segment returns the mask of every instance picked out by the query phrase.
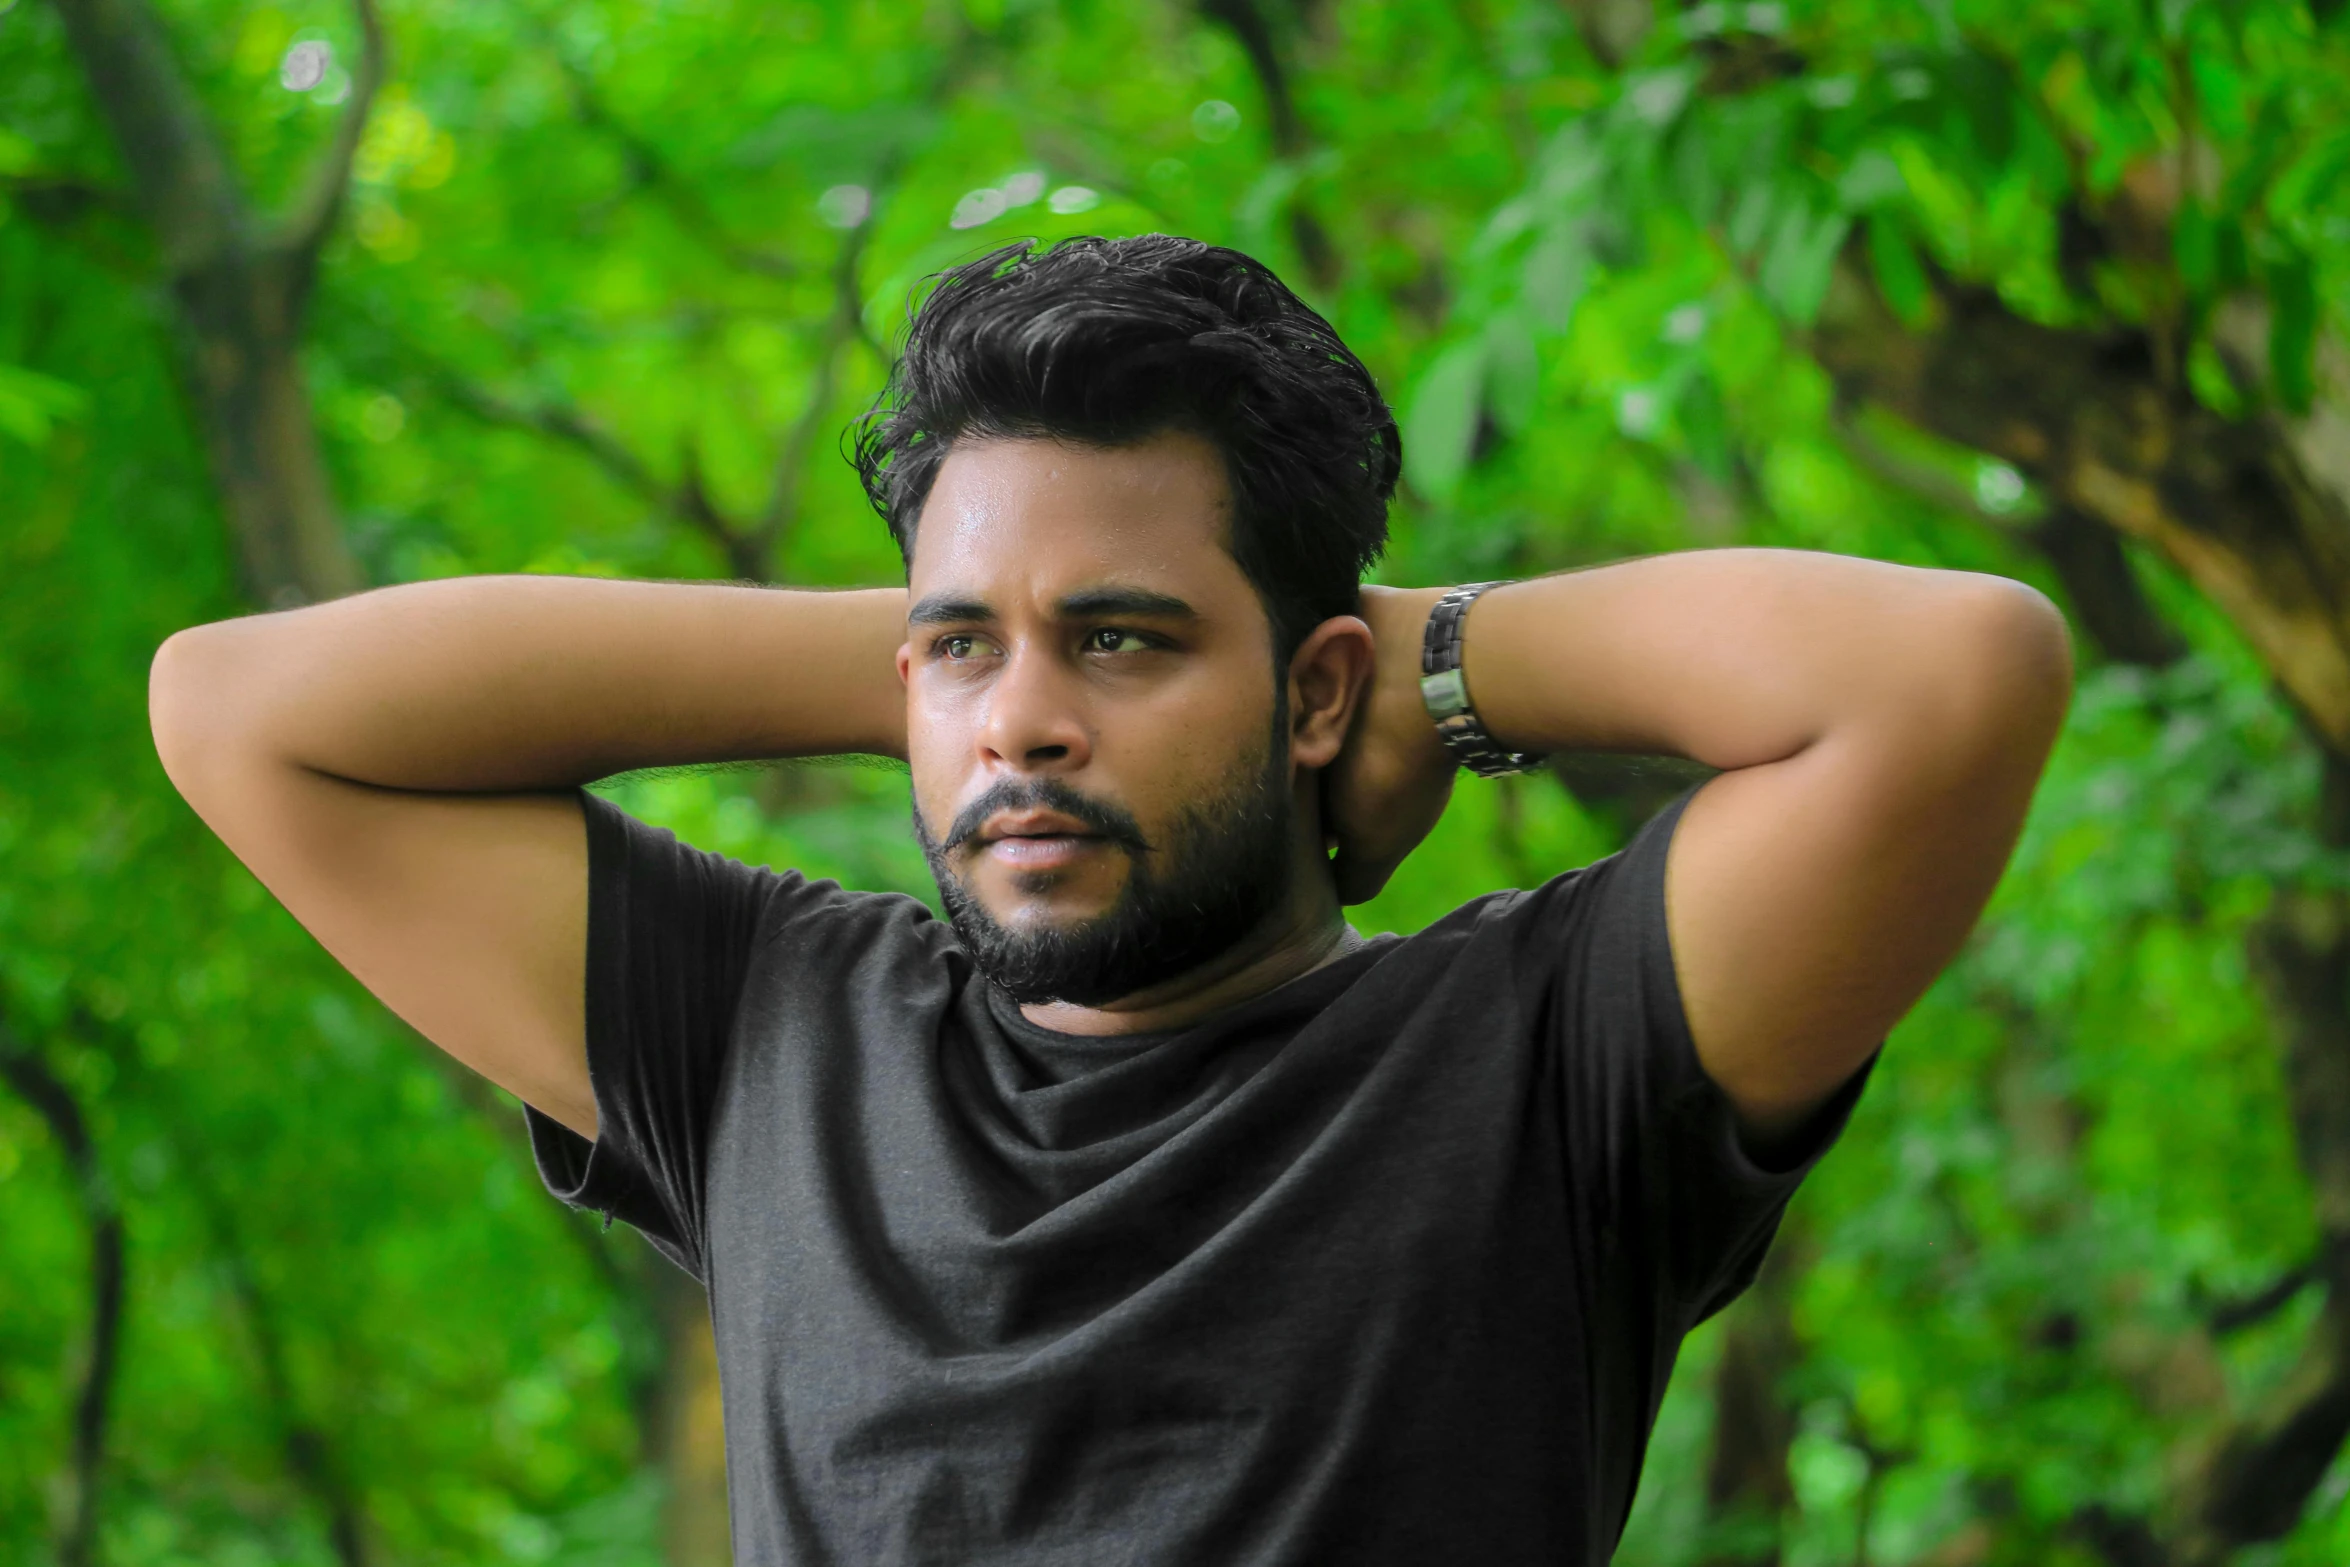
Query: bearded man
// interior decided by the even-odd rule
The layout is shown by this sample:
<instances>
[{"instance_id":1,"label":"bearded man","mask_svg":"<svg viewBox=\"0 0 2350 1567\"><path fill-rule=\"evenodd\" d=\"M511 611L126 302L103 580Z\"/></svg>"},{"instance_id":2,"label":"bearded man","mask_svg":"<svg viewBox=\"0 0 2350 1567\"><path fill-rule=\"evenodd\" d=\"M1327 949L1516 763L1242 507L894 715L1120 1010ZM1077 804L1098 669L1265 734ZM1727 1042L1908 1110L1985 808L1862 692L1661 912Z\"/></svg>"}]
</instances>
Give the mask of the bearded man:
<instances>
[{"instance_id":1,"label":"bearded man","mask_svg":"<svg viewBox=\"0 0 2350 1567\"><path fill-rule=\"evenodd\" d=\"M1843 1123L1879 1042L1963 941L2010 851L2070 690L2064 624L2039 594L2003 579L1787 551L1719 549L1456 590L1360 587L1382 545L1401 447L1374 381L1327 324L1260 265L1230 250L1156 236L1001 251L939 278L854 449L865 484L906 558L907 588L837 593L522 577L424 582L181 632L157 656L152 705L160 756L190 803L331 953L432 1042L524 1100L540 1169L555 1196L627 1220L708 1287L722 1375L735 1552L749 1563L1600 1564L1615 1546L1679 1341L1751 1279L1791 1192ZM1439 818L1458 767L1502 772L1574 749L1673 754L1720 769L1605 861L1467 903L1412 937L1363 939L1344 921ZM696 852L579 787L633 768L846 753L902 758L948 922L921 904Z\"/></svg>"}]
</instances>

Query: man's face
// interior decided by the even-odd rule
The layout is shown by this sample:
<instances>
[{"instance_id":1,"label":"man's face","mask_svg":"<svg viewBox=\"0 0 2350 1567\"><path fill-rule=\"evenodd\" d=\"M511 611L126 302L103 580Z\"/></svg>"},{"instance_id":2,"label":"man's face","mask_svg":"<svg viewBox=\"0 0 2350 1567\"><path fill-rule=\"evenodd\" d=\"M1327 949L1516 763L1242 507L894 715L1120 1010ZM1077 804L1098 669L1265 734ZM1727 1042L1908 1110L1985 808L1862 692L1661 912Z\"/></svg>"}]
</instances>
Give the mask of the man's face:
<instances>
[{"instance_id":1,"label":"man's face","mask_svg":"<svg viewBox=\"0 0 2350 1567\"><path fill-rule=\"evenodd\" d=\"M1228 549L1230 493L1219 456L1203 439L1171 432L1131 447L1103 450L1032 438L959 444L943 462L920 519L910 574L909 639L902 653L916 822L950 912L977 962L1019 999L1102 1004L1190 971L1246 937L1285 896L1291 859L1291 765L1267 615Z\"/></svg>"}]
</instances>

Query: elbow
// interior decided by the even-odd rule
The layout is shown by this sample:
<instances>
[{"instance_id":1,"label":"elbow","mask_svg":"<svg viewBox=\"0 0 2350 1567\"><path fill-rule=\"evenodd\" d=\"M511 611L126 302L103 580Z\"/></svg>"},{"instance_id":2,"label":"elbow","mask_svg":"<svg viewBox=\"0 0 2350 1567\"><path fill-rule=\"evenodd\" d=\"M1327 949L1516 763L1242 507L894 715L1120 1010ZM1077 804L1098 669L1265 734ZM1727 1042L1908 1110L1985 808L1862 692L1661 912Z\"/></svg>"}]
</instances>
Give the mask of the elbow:
<instances>
[{"instance_id":1,"label":"elbow","mask_svg":"<svg viewBox=\"0 0 2350 1567\"><path fill-rule=\"evenodd\" d=\"M1946 697L1940 708L1952 734L1971 751L1992 755L2036 777L2059 733L2072 693L2074 665L2070 631L2062 613L2045 595L2023 583L1985 575L1963 588L1936 655Z\"/></svg>"},{"instance_id":2,"label":"elbow","mask_svg":"<svg viewBox=\"0 0 2350 1567\"><path fill-rule=\"evenodd\" d=\"M1998 692L2000 706L2021 723L2044 731L2050 743L2061 724L2073 690L2074 660L2070 629L2060 609L2042 593L2026 584L2003 578L1990 578L1984 593L1985 602L1979 612L1976 655L1987 667L1984 679Z\"/></svg>"},{"instance_id":3,"label":"elbow","mask_svg":"<svg viewBox=\"0 0 2350 1567\"><path fill-rule=\"evenodd\" d=\"M172 635L158 649L151 663L148 691L150 728L159 761L178 790L194 804L193 786L232 742L237 731L235 694L237 683L226 644L233 639L225 624L195 626Z\"/></svg>"}]
</instances>

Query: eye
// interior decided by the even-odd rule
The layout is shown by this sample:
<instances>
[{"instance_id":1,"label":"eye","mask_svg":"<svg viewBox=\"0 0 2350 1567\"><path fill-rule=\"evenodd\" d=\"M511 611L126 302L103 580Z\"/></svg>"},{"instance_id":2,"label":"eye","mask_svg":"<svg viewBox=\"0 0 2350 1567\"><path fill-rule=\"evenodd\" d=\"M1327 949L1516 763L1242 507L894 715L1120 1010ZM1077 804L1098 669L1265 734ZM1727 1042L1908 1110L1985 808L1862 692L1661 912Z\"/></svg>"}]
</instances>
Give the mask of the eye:
<instances>
[{"instance_id":1,"label":"eye","mask_svg":"<svg viewBox=\"0 0 2350 1567\"><path fill-rule=\"evenodd\" d=\"M1085 644L1086 651L1102 653L1130 653L1148 650L1153 644L1140 633L1113 627L1103 627L1088 633Z\"/></svg>"},{"instance_id":2,"label":"eye","mask_svg":"<svg viewBox=\"0 0 2350 1567\"><path fill-rule=\"evenodd\" d=\"M941 636L933 645L934 651L940 656L951 661L959 661L984 656L989 649L982 638L967 632Z\"/></svg>"}]
</instances>

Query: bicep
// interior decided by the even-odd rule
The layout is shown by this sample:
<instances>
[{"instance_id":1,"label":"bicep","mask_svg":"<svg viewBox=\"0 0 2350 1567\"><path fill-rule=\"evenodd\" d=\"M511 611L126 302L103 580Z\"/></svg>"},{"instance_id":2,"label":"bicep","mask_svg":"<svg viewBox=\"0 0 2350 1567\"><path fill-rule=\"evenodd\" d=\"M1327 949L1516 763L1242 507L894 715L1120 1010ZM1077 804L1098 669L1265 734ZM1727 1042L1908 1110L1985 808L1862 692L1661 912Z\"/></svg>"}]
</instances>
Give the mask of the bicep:
<instances>
[{"instance_id":1,"label":"bicep","mask_svg":"<svg viewBox=\"0 0 2350 1567\"><path fill-rule=\"evenodd\" d=\"M1666 867L1667 921L1685 1013L1700 1062L1735 1104L1748 1132L1767 1138L1791 1130L1847 1080L1957 951L1987 902L2014 844L2064 704L2063 653L2050 657L2044 628L1995 621L1981 629L2001 653L1923 685L1901 712L1835 730L1782 761L1727 772L1706 784L1689 803L1673 839Z\"/></svg>"},{"instance_id":2,"label":"bicep","mask_svg":"<svg viewBox=\"0 0 2350 1567\"><path fill-rule=\"evenodd\" d=\"M188 796L228 845L301 923L380 1000L448 1054L585 1137L596 1136L597 1120L586 1060L584 985L588 884L586 837L578 798L570 794L458 795L377 789L280 763L251 759L219 768Z\"/></svg>"}]
</instances>

